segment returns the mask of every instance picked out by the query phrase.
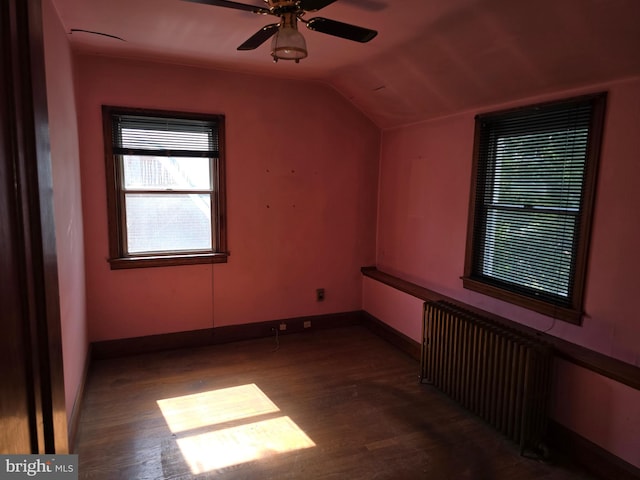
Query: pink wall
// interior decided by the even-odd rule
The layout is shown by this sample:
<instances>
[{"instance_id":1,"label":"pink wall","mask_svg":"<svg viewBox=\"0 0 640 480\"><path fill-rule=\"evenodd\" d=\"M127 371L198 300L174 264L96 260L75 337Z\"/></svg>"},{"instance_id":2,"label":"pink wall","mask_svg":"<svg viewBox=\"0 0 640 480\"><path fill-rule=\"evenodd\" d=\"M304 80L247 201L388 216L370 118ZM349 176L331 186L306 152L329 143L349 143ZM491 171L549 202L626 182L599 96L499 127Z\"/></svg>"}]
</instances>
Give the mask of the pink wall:
<instances>
[{"instance_id":1,"label":"pink wall","mask_svg":"<svg viewBox=\"0 0 640 480\"><path fill-rule=\"evenodd\" d=\"M609 91L608 106L592 236L585 304L586 315L581 326L575 326L463 289L460 277L463 273L474 126L474 111L384 132L381 155L377 259L378 267L441 293L509 318L634 365L640 365L640 327L635 300L638 284L635 273L640 267L640 223L637 218L640 202L637 191L640 174L640 137L636 134L640 121L640 78L596 87L579 92L563 92L551 97L528 99L516 104L526 104L554 98L562 98L587 91ZM480 111L501 110L506 105L491 105Z\"/></svg>"},{"instance_id":2,"label":"pink wall","mask_svg":"<svg viewBox=\"0 0 640 480\"><path fill-rule=\"evenodd\" d=\"M44 0L43 5L43 21L45 44L45 59L53 182L54 210L56 229L60 306L67 419L71 420L71 414L82 377L88 346L86 322L83 225L80 184L80 170L72 56L65 31L50 0Z\"/></svg>"},{"instance_id":3,"label":"pink wall","mask_svg":"<svg viewBox=\"0 0 640 480\"><path fill-rule=\"evenodd\" d=\"M389 287L384 284L370 278L364 276L363 281L363 303L366 307L366 311L378 319L383 321L396 330L402 333L408 337L414 339L420 343L422 332L422 323L413 321L417 318L421 320L423 312L424 301L415 297L406 294L400 291Z\"/></svg>"},{"instance_id":4,"label":"pink wall","mask_svg":"<svg viewBox=\"0 0 640 480\"><path fill-rule=\"evenodd\" d=\"M156 334L360 309L362 284L359 269L375 260L376 201L380 131L331 88L321 84L95 56L78 56L76 65L79 89L78 106L85 234L88 319L91 341ZM100 105L104 104L226 114L228 241L231 255L227 264L111 271L106 260L108 253L104 159ZM326 300L321 303L315 302L315 288L326 288Z\"/></svg>"},{"instance_id":5,"label":"pink wall","mask_svg":"<svg viewBox=\"0 0 640 480\"><path fill-rule=\"evenodd\" d=\"M557 359L555 366L553 389L555 393L551 407L551 416L571 430L577 432L635 466L640 467L640 391L563 360Z\"/></svg>"},{"instance_id":6,"label":"pink wall","mask_svg":"<svg viewBox=\"0 0 640 480\"><path fill-rule=\"evenodd\" d=\"M637 132L640 125L640 79L636 78L555 95L518 101L513 106L607 89L609 97L593 227L585 305L586 313L582 326L575 326L463 289L460 278L463 273L474 127L474 111L383 132L381 151L379 204L377 232L377 268L436 291L634 365L640 365L640 325L635 298L638 285L636 273L640 268L640 224L637 220L640 203L637 193L640 176L640 137ZM640 392L565 362L557 367L552 415L559 422L636 466L640 466L640 438ZM418 341L421 330L421 315L416 313L415 298L365 278L365 284L378 284L364 288L363 308ZM490 105L480 111L494 111L511 105Z\"/></svg>"}]
</instances>

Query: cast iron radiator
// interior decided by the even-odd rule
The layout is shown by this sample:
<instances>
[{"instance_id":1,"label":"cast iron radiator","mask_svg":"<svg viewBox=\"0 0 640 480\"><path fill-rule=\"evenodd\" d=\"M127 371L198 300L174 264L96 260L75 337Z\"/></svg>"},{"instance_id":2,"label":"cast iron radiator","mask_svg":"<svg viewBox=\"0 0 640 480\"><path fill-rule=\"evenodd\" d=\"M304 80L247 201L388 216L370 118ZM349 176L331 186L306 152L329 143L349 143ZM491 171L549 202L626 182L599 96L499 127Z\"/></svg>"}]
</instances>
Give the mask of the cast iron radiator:
<instances>
[{"instance_id":1,"label":"cast iron radiator","mask_svg":"<svg viewBox=\"0 0 640 480\"><path fill-rule=\"evenodd\" d=\"M547 454L544 439L546 433L551 364L551 348L539 339L510 328L447 302L433 302L427 301L424 310L423 336L420 373L420 382L431 384L467 409L480 417L519 445L521 456L528 448L537 453Z\"/></svg>"}]
</instances>

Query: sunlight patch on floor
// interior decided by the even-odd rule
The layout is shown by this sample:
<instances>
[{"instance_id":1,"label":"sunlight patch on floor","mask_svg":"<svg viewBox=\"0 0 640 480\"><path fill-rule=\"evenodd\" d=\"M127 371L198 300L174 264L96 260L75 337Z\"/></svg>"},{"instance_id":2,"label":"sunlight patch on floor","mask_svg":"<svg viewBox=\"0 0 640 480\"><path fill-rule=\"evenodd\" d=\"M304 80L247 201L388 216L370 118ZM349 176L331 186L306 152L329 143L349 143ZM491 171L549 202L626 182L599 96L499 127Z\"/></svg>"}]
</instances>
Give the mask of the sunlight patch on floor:
<instances>
[{"instance_id":1,"label":"sunlight patch on floor","mask_svg":"<svg viewBox=\"0 0 640 480\"><path fill-rule=\"evenodd\" d=\"M156 401L172 433L176 433L194 429L253 417L279 411L278 407L254 383L240 386L215 390L189 395L160 400Z\"/></svg>"},{"instance_id":2,"label":"sunlight patch on floor","mask_svg":"<svg viewBox=\"0 0 640 480\"><path fill-rule=\"evenodd\" d=\"M273 455L314 447L315 443L289 418L285 416L205 433L179 439L177 442L183 455L193 474L198 474L257 460Z\"/></svg>"},{"instance_id":3,"label":"sunlight patch on floor","mask_svg":"<svg viewBox=\"0 0 640 480\"><path fill-rule=\"evenodd\" d=\"M278 454L314 447L315 443L295 423L290 417L280 414L280 410L255 383L239 386L215 390L189 395L158 400L157 403L170 429L177 437L176 441L185 460L194 475L257 460ZM268 417L258 419L259 415Z\"/></svg>"}]
</instances>

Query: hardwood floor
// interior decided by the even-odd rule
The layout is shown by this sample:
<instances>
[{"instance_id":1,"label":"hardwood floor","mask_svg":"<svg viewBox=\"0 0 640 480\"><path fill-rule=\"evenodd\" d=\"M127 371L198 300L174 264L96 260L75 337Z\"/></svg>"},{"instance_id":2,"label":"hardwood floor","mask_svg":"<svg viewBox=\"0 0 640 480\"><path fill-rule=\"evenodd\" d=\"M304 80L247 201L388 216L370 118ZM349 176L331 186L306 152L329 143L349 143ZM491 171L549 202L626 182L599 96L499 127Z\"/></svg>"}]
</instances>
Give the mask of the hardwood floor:
<instances>
[{"instance_id":1,"label":"hardwood floor","mask_svg":"<svg viewBox=\"0 0 640 480\"><path fill-rule=\"evenodd\" d=\"M418 363L363 327L355 326L280 336L278 350L274 338L96 361L89 376L76 445L81 479L326 479L518 479L591 479L574 465L559 460L549 463L520 456L516 447L478 419L430 387L417 383Z\"/></svg>"}]
</instances>

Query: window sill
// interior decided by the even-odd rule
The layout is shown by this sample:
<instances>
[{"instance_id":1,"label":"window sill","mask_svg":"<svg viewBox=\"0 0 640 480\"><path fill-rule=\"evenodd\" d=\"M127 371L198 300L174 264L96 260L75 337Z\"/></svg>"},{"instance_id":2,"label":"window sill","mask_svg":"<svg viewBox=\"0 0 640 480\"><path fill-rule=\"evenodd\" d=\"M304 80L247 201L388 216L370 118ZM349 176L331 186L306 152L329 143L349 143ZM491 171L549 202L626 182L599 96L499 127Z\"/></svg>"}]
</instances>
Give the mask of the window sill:
<instances>
[{"instance_id":1,"label":"window sill","mask_svg":"<svg viewBox=\"0 0 640 480\"><path fill-rule=\"evenodd\" d=\"M207 253L205 254L181 254L173 255L151 256L122 257L108 259L111 270L137 268L164 267L186 265L222 263L226 263L229 253Z\"/></svg>"},{"instance_id":2,"label":"window sill","mask_svg":"<svg viewBox=\"0 0 640 480\"><path fill-rule=\"evenodd\" d=\"M548 316L560 320L577 325L581 325L582 312L579 310L559 306L502 289L468 277L463 277L463 287L501 300Z\"/></svg>"},{"instance_id":3,"label":"window sill","mask_svg":"<svg viewBox=\"0 0 640 480\"><path fill-rule=\"evenodd\" d=\"M639 367L605 355L559 338L547 333L539 331L517 322L498 316L438 293L385 272L379 270L374 266L369 266L361 269L363 275L403 292L425 301L438 301L443 300L457 304L464 308L471 310L482 316L487 316L492 319L522 332L540 336L555 347L558 357L598 373L637 390L640 389L640 375L638 375Z\"/></svg>"}]
</instances>

